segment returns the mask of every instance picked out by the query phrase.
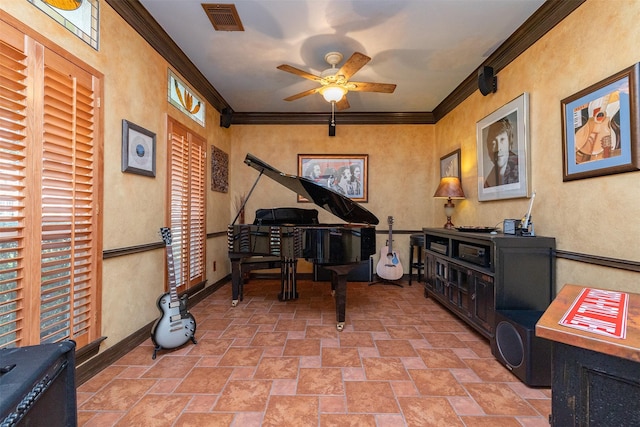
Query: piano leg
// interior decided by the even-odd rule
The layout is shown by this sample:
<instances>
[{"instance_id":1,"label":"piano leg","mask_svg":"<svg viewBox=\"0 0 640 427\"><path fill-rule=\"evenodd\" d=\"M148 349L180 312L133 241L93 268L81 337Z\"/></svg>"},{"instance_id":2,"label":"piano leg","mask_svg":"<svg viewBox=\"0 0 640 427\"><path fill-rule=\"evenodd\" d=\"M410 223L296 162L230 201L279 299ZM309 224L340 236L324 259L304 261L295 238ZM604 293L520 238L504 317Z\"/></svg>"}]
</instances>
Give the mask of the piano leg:
<instances>
[{"instance_id":1,"label":"piano leg","mask_svg":"<svg viewBox=\"0 0 640 427\"><path fill-rule=\"evenodd\" d=\"M284 258L282 261L283 265L281 269L281 292L278 296L280 301L284 301L296 299L298 298L296 275L297 271L297 258Z\"/></svg>"},{"instance_id":2,"label":"piano leg","mask_svg":"<svg viewBox=\"0 0 640 427\"><path fill-rule=\"evenodd\" d=\"M341 332L344 328L346 316L347 274L355 267L352 265L344 265L340 266L323 266L331 271L331 281L332 293L335 297L336 310L337 330Z\"/></svg>"},{"instance_id":3,"label":"piano leg","mask_svg":"<svg viewBox=\"0 0 640 427\"><path fill-rule=\"evenodd\" d=\"M241 269L241 259L231 259L232 281L232 307L236 307L238 303L239 299L242 299L241 290L243 284L242 281L243 281Z\"/></svg>"}]
</instances>

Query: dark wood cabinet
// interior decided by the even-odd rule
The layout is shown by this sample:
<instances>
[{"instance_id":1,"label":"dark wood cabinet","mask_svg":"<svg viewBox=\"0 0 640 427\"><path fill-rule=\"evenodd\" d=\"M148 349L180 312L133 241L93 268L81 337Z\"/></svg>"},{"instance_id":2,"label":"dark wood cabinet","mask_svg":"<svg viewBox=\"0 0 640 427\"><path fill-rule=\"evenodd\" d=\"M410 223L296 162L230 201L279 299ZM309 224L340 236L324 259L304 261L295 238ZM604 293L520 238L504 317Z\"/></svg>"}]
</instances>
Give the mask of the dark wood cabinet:
<instances>
[{"instance_id":1,"label":"dark wood cabinet","mask_svg":"<svg viewBox=\"0 0 640 427\"><path fill-rule=\"evenodd\" d=\"M550 422L551 426L597 426L636 427L640 425L640 370L637 362L553 341L552 352L552 370L553 374L552 387L553 396Z\"/></svg>"},{"instance_id":2,"label":"dark wood cabinet","mask_svg":"<svg viewBox=\"0 0 640 427\"><path fill-rule=\"evenodd\" d=\"M491 339L494 335L494 312L499 309L546 310L552 298L555 272L553 254L556 239L547 237L526 237L510 235L482 233L430 228L423 229L425 237L424 255L425 263L425 296L432 297L440 302L486 337Z\"/></svg>"},{"instance_id":3,"label":"dark wood cabinet","mask_svg":"<svg viewBox=\"0 0 640 427\"><path fill-rule=\"evenodd\" d=\"M640 294L628 293L626 337L619 338L565 326L559 323L586 287L573 284L565 284L554 300L536 324L536 336L552 341L552 411L549 424L554 427L612 426L621 427L640 427Z\"/></svg>"}]
</instances>

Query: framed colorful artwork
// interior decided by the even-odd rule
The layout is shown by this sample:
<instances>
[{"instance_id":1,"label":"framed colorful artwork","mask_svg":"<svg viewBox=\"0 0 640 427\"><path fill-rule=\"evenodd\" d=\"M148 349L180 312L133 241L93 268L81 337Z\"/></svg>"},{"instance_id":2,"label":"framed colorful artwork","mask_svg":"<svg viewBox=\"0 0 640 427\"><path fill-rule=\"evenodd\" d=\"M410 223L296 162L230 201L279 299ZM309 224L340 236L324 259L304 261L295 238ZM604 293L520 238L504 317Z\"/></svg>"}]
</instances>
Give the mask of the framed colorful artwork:
<instances>
[{"instance_id":1,"label":"framed colorful artwork","mask_svg":"<svg viewBox=\"0 0 640 427\"><path fill-rule=\"evenodd\" d=\"M635 64L561 101L563 132L563 181L567 181L639 170L638 126L638 90L639 64Z\"/></svg>"}]
</instances>

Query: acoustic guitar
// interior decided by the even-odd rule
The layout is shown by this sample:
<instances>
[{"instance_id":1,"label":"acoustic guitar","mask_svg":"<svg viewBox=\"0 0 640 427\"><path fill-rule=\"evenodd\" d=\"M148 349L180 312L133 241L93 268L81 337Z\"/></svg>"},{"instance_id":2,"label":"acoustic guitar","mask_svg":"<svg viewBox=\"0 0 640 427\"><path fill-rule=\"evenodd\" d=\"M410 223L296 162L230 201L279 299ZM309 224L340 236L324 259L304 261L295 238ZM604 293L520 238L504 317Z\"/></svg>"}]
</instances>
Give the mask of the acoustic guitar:
<instances>
[{"instance_id":1,"label":"acoustic guitar","mask_svg":"<svg viewBox=\"0 0 640 427\"><path fill-rule=\"evenodd\" d=\"M612 121L607 112L608 105L619 100L617 92L607 95L600 99L600 105L594 106L591 115L588 119L586 124L579 129L575 134L576 159L576 163L582 163L600 159L610 157L612 149L616 147L618 143L615 128L615 122Z\"/></svg>"},{"instance_id":2,"label":"acoustic guitar","mask_svg":"<svg viewBox=\"0 0 640 427\"><path fill-rule=\"evenodd\" d=\"M152 358L155 359L157 351L161 349L169 349L176 348L184 344L189 340L196 344L195 336L196 326L196 322L193 316L187 309L187 300L188 296L185 293L182 297L178 297L176 282L175 278L171 231L168 227L164 227L159 230L166 247L167 259L169 278L169 292L162 294L157 301L157 305L162 315L155 322L151 330L151 338L155 346Z\"/></svg>"},{"instance_id":3,"label":"acoustic guitar","mask_svg":"<svg viewBox=\"0 0 640 427\"><path fill-rule=\"evenodd\" d=\"M376 269L376 273L380 278L391 281L399 280L403 275L403 268L397 253L393 250L392 225L394 220L392 216L388 217L389 232L387 246L384 246L381 251L380 256Z\"/></svg>"}]
</instances>

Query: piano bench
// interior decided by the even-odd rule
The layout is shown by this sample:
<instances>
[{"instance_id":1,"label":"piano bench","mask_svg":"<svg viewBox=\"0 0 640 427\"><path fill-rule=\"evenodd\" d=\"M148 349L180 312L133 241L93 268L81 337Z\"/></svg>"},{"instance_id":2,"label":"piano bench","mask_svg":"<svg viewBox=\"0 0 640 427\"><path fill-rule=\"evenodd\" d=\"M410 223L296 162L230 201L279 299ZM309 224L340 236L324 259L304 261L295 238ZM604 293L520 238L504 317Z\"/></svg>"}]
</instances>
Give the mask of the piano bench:
<instances>
[{"instance_id":1,"label":"piano bench","mask_svg":"<svg viewBox=\"0 0 640 427\"><path fill-rule=\"evenodd\" d=\"M245 274L253 270L280 268L282 267L281 257L277 256L252 256L250 257L231 259L232 269L232 307L237 306L239 300L243 301L243 291Z\"/></svg>"}]
</instances>

